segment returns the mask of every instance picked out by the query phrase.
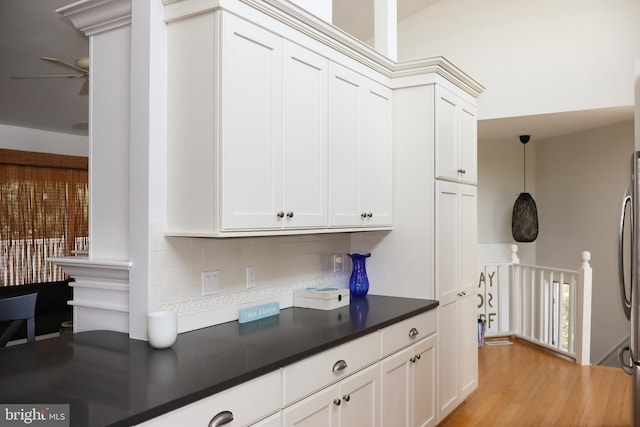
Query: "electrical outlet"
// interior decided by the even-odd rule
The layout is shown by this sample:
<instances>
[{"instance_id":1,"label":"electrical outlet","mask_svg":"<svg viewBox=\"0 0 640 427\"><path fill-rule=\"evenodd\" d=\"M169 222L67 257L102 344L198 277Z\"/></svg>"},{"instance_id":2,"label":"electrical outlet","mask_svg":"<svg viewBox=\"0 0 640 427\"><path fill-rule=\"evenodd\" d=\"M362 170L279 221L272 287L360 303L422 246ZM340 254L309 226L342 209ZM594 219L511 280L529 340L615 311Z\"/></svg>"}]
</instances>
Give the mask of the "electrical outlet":
<instances>
[{"instance_id":1,"label":"electrical outlet","mask_svg":"<svg viewBox=\"0 0 640 427\"><path fill-rule=\"evenodd\" d=\"M342 272L344 269L344 255L340 254L334 254L333 257L333 272Z\"/></svg>"},{"instance_id":2,"label":"electrical outlet","mask_svg":"<svg viewBox=\"0 0 640 427\"><path fill-rule=\"evenodd\" d=\"M247 266L246 269L246 285L247 289L254 288L255 286L255 271L256 267L254 266Z\"/></svg>"},{"instance_id":3,"label":"electrical outlet","mask_svg":"<svg viewBox=\"0 0 640 427\"><path fill-rule=\"evenodd\" d=\"M202 272L202 296L211 295L219 293L220 289L220 273L218 269L214 271L206 271Z\"/></svg>"}]
</instances>

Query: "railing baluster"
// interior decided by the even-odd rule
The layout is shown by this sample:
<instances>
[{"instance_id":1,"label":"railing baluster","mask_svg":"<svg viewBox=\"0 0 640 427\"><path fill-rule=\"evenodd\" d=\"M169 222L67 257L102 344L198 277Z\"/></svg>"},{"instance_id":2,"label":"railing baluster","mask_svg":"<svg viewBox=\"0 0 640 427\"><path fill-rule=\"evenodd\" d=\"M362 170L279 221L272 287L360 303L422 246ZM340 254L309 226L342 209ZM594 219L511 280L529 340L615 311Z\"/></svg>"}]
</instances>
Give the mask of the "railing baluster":
<instances>
[{"instance_id":1,"label":"railing baluster","mask_svg":"<svg viewBox=\"0 0 640 427\"><path fill-rule=\"evenodd\" d=\"M577 277L575 274L573 274L569 286L570 291L568 304L569 308L568 331L568 351L575 354L576 350L575 345L575 320L577 315L576 308Z\"/></svg>"},{"instance_id":2,"label":"railing baluster","mask_svg":"<svg viewBox=\"0 0 640 427\"><path fill-rule=\"evenodd\" d=\"M573 358L580 364L589 364L590 352L591 280L590 253L582 252L583 263L578 271L520 264L516 262L509 263L509 272L502 282L506 282L508 277L509 283L502 283L498 278L501 268L508 264L493 265L496 281L492 290L494 299L497 304L496 311L506 314L497 316L497 334L511 334ZM508 310L503 309L508 305Z\"/></svg>"},{"instance_id":3,"label":"railing baluster","mask_svg":"<svg viewBox=\"0 0 640 427\"><path fill-rule=\"evenodd\" d=\"M545 277L545 269L540 269L538 276L538 297L536 314L538 327L537 336L538 340L543 342L547 342L545 327L546 321L544 314L544 309L546 300L545 296L546 292Z\"/></svg>"}]
</instances>

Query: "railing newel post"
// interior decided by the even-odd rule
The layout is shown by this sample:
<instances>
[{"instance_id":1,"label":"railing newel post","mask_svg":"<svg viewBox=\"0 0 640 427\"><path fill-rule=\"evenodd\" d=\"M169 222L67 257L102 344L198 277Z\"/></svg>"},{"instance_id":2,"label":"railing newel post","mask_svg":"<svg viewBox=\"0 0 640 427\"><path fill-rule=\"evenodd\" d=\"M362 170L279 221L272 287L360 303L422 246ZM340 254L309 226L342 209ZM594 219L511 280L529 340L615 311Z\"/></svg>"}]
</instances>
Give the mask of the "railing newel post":
<instances>
[{"instance_id":1,"label":"railing newel post","mask_svg":"<svg viewBox=\"0 0 640 427\"><path fill-rule=\"evenodd\" d=\"M592 269L590 265L591 255L590 251L582 251L582 263L579 269L579 277L577 290L576 336L580 339L579 344L576 349L576 362L581 365L590 365L591 317L592 287Z\"/></svg>"}]
</instances>

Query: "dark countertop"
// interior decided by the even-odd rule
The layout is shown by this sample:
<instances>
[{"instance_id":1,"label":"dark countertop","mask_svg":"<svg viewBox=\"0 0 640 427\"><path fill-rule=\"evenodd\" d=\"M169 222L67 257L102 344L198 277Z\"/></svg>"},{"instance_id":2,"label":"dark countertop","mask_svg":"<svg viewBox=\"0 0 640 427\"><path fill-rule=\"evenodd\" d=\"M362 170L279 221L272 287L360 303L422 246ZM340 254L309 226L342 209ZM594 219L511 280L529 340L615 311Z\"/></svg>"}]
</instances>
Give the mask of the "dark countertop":
<instances>
[{"instance_id":1,"label":"dark countertop","mask_svg":"<svg viewBox=\"0 0 640 427\"><path fill-rule=\"evenodd\" d=\"M155 350L145 341L130 339L127 334L110 331L89 331L0 349L0 404L48 404L69 403L71 426L127 426L145 421L333 347L436 307L437 301L367 295L364 299L353 300L350 306L329 311L295 308L282 309L279 315L242 325L235 321L180 334L171 349Z\"/></svg>"}]
</instances>

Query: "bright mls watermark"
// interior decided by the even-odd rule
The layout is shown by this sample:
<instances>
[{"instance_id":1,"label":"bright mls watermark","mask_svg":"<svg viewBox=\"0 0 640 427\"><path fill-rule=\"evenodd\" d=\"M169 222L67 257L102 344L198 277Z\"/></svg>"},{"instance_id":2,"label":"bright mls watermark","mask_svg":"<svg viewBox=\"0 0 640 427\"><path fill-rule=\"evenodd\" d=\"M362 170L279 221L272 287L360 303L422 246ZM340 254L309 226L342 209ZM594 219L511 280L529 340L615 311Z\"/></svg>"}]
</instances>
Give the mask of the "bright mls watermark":
<instances>
[{"instance_id":1,"label":"bright mls watermark","mask_svg":"<svg viewBox=\"0 0 640 427\"><path fill-rule=\"evenodd\" d=\"M30 426L51 427L70 427L70 409L68 404L0 404L0 427Z\"/></svg>"}]
</instances>

